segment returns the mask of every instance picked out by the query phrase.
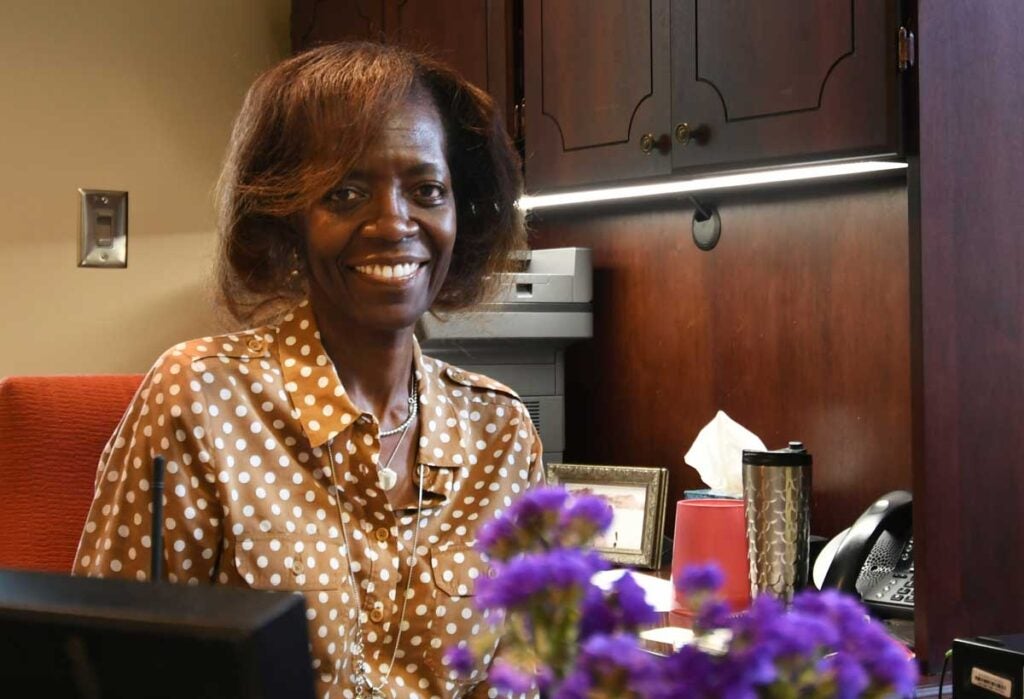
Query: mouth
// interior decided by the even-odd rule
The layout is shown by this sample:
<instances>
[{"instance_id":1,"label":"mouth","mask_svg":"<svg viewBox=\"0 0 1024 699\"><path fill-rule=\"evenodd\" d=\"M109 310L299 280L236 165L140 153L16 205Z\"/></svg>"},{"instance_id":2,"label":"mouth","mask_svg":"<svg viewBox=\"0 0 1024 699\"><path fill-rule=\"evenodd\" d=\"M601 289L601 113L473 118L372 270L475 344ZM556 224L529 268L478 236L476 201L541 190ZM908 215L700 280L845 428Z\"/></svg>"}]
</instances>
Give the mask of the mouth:
<instances>
[{"instance_id":1,"label":"mouth","mask_svg":"<svg viewBox=\"0 0 1024 699\"><path fill-rule=\"evenodd\" d=\"M392 264L374 264L356 265L351 267L357 274L366 279L378 282L394 284L401 284L411 280L426 266L428 262L408 262Z\"/></svg>"}]
</instances>

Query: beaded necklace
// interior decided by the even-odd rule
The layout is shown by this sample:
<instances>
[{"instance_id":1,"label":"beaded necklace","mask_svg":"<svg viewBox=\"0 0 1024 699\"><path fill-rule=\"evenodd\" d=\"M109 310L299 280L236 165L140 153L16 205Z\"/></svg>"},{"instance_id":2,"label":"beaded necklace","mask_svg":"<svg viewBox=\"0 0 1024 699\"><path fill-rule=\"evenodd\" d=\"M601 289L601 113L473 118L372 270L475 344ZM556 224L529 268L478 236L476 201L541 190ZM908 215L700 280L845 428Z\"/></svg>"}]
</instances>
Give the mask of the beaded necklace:
<instances>
[{"instance_id":1,"label":"beaded necklace","mask_svg":"<svg viewBox=\"0 0 1024 699\"><path fill-rule=\"evenodd\" d=\"M378 684L374 685L369 678L369 663L365 660L362 623L362 599L353 569L349 539L340 497L344 491L339 488L337 476L337 463L334 456L333 439L326 444L331 464L332 481L335 489L335 497L345 548L345 556L349 574L349 581L356 605L356 621L354 637L349 644L352 666L351 680L355 686L354 693L357 698L381 699L386 696L384 691L396 660L404 625L406 611L416 558L416 553L422 520L421 515L423 500L423 464L418 465L419 481L416 518L411 554L407 558L408 571L402 605L392 654L385 673Z\"/></svg>"}]
</instances>

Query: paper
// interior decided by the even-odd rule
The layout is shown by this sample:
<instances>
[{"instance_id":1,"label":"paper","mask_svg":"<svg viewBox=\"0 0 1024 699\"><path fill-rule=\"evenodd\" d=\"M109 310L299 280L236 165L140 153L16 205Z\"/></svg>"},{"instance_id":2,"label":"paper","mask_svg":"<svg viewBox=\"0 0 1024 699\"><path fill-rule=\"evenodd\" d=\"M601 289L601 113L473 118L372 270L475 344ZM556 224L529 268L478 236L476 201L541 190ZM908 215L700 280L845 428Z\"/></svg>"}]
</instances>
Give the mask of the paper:
<instances>
[{"instance_id":1,"label":"paper","mask_svg":"<svg viewBox=\"0 0 1024 699\"><path fill-rule=\"evenodd\" d=\"M691 629L681 627L667 626L642 631L638 635L642 639L657 643L669 645L675 650L694 641L695 635ZM716 654L724 653L727 649L732 636L731 631L724 629L717 629L705 635L698 643L698 647L709 653Z\"/></svg>"},{"instance_id":2,"label":"paper","mask_svg":"<svg viewBox=\"0 0 1024 699\"><path fill-rule=\"evenodd\" d=\"M742 451L747 450L765 451L766 447L759 437L732 419L723 411L718 411L715 417L701 430L684 458L686 463L696 469L704 483L714 490L724 494L738 497L742 496Z\"/></svg>"},{"instance_id":3,"label":"paper","mask_svg":"<svg viewBox=\"0 0 1024 699\"><path fill-rule=\"evenodd\" d=\"M667 626L641 631L638 635L642 639L671 646L673 650L677 650L684 645L692 642L694 635L693 631L687 628L672 626Z\"/></svg>"}]
</instances>

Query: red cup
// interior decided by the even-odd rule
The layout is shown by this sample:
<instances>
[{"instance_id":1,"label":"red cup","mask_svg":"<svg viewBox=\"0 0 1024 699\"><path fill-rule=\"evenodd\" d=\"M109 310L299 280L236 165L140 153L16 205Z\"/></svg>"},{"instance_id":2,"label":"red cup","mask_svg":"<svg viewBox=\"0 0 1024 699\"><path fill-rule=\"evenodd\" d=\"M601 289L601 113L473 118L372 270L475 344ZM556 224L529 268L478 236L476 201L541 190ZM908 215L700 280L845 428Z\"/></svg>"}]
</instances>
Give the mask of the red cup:
<instances>
[{"instance_id":1,"label":"red cup","mask_svg":"<svg viewBox=\"0 0 1024 699\"><path fill-rule=\"evenodd\" d=\"M672 568L673 580L678 580L684 567L691 565L715 563L724 572L725 582L719 594L733 611L744 610L750 603L749 571L744 504L742 500L714 499L687 499L677 502L673 547ZM693 610L687 609L682 593L677 590L675 594L675 608L673 612L684 617L692 616Z\"/></svg>"}]
</instances>

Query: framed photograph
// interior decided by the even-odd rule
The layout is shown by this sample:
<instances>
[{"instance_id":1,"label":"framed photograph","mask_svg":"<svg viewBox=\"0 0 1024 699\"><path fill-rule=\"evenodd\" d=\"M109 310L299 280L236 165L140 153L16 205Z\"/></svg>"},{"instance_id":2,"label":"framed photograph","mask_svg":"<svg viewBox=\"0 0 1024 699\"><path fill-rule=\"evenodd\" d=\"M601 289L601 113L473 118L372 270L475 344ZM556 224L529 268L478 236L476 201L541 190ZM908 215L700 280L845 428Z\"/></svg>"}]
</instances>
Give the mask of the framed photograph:
<instances>
[{"instance_id":1,"label":"framed photograph","mask_svg":"<svg viewBox=\"0 0 1024 699\"><path fill-rule=\"evenodd\" d=\"M559 484L572 494L589 494L603 498L613 508L613 521L607 532L595 542L595 548L617 565L654 569L660 567L667 492L668 469L656 467L568 464L547 464L546 478L549 484Z\"/></svg>"}]
</instances>

